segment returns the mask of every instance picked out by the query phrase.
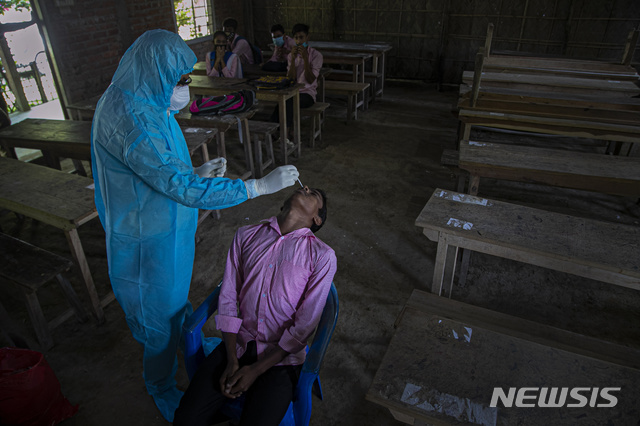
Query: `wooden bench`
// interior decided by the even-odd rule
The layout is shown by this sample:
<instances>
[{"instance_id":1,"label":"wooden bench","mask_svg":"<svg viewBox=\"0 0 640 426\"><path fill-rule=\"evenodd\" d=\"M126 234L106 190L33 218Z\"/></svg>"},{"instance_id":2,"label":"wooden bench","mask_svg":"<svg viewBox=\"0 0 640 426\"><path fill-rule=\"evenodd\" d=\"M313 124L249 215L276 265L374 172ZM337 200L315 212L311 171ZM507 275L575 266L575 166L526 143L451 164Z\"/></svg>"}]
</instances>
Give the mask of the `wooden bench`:
<instances>
[{"instance_id":1,"label":"wooden bench","mask_svg":"<svg viewBox=\"0 0 640 426\"><path fill-rule=\"evenodd\" d=\"M347 96L347 121L352 118L357 119L357 111L360 106L362 106L363 110L367 109L368 98L367 91L370 85L369 83L360 83L337 81L325 81L325 90L328 95L342 95ZM358 95L362 93L364 98L362 100L358 100Z\"/></svg>"},{"instance_id":2,"label":"wooden bench","mask_svg":"<svg viewBox=\"0 0 640 426\"><path fill-rule=\"evenodd\" d=\"M67 259L7 235L0 233L0 257L4 259L0 263L0 276L18 285L25 296L27 308L39 342L43 349L47 350L53 346L51 330L61 324L75 314L80 323L89 319L77 295L68 281L62 274L70 269L73 263ZM71 308L67 310L51 321L46 321L37 294L38 289L54 278L57 280L60 285Z\"/></svg>"},{"instance_id":3,"label":"wooden bench","mask_svg":"<svg viewBox=\"0 0 640 426\"><path fill-rule=\"evenodd\" d=\"M630 412L635 412L640 394L640 350L601 340L456 301L446 299L415 289L396 322L397 327L366 395L366 399L388 409L396 420L412 425L527 425L536 426L576 424L588 414L588 424L606 424L612 419L630 418ZM521 389L526 387L573 388L578 386L590 389L606 387L620 388L610 394L618 399L615 406L607 408L575 408L565 405L580 402L567 395L565 403L553 408L520 408L506 405L501 401L491 404L496 386L509 394L509 388ZM526 401L535 404L539 400L534 388L526 396L537 396ZM607 403L599 394L597 404Z\"/></svg>"},{"instance_id":4,"label":"wooden bench","mask_svg":"<svg viewBox=\"0 0 640 426\"><path fill-rule=\"evenodd\" d=\"M640 157L626 157L524 146L468 141L461 141L460 148L459 167L470 172L469 194L477 195L481 177L527 182L628 196L640 196Z\"/></svg>"},{"instance_id":5,"label":"wooden bench","mask_svg":"<svg viewBox=\"0 0 640 426\"><path fill-rule=\"evenodd\" d=\"M370 102L374 102L377 95L381 90L381 84L382 74L369 71L364 72L364 78L366 83L370 83L370 94L369 98ZM338 81L353 81L353 72L350 70L343 70L333 69L331 73L327 78L327 80Z\"/></svg>"},{"instance_id":6,"label":"wooden bench","mask_svg":"<svg viewBox=\"0 0 640 426\"><path fill-rule=\"evenodd\" d=\"M320 102L316 102L311 106L307 108L302 108L300 112L302 116L307 116L311 117L312 122L310 135L309 146L314 148L316 139L317 139L319 143L322 139L322 127L324 120L324 116L325 110L331 105L328 103Z\"/></svg>"},{"instance_id":7,"label":"wooden bench","mask_svg":"<svg viewBox=\"0 0 640 426\"><path fill-rule=\"evenodd\" d=\"M450 295L458 248L466 249L522 262L638 290L640 290L640 268L637 263L640 258L640 227L581 218L440 189L436 189L417 219L415 223L430 240L438 243L431 292L442 296L445 274L450 280ZM454 255L448 260L449 253Z\"/></svg>"},{"instance_id":8,"label":"wooden bench","mask_svg":"<svg viewBox=\"0 0 640 426\"><path fill-rule=\"evenodd\" d=\"M268 166L273 165L275 166L275 160L273 148L273 136L279 128L279 123L250 120L249 123L249 131L254 142L255 160L256 173L258 178L264 176L264 171ZM263 161L263 147L266 149L268 157L267 161ZM286 149L283 148L284 161L286 165L287 155Z\"/></svg>"}]
</instances>

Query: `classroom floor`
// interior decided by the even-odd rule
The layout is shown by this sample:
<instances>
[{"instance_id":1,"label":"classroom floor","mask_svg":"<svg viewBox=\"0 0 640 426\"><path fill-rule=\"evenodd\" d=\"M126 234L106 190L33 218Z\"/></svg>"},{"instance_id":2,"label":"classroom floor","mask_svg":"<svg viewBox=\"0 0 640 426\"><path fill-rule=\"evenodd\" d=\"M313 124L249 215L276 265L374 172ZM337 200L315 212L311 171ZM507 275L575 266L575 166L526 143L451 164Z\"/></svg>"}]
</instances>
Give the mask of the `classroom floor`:
<instances>
[{"instance_id":1,"label":"classroom floor","mask_svg":"<svg viewBox=\"0 0 640 426\"><path fill-rule=\"evenodd\" d=\"M344 103L335 102L326 121L322 144L314 150L303 149L303 157L295 161L303 184L324 189L328 197L328 220L318 236L335 249L339 266L335 279L340 301L340 318L321 371L324 401L314 401L311 425L400 425L387 410L365 400L366 393L393 333L393 322L414 288L429 289L432 275L436 248L413 223L435 188L456 189L457 179L450 169L439 164L443 148L454 148L458 122L451 112L457 96L457 91L439 92L434 87L418 83L388 82L383 99L378 101L355 122L344 121ZM467 284L453 288L454 299L640 348L640 297L632 290L485 255L473 254ZM128 331L121 308L115 302L105 307L106 323L100 326L93 321L80 325L71 319L53 331L56 344L45 356L56 373L66 397L81 408L76 416L61 424L68 426L129 425L166 425L147 394L141 376L141 350ZM194 305L201 303L222 276L226 252L237 227L275 215L291 191L285 190L223 211L221 219L209 218L200 226L190 298ZM482 180L481 195L604 220L639 225L640 209L635 200L621 197L492 180ZM68 257L67 241L61 231L30 220L18 221L14 215L4 212L0 217L2 231ZM109 291L103 231L98 219L80 227L80 236L100 295ZM33 330L20 295L7 285L1 285L0 298L29 340L33 341ZM41 290L42 306L50 317L65 306L56 286L51 285ZM88 300L75 273L71 281L83 300ZM603 147L596 142L579 146L584 150L599 151ZM188 385L182 367L177 375L180 387ZM505 135L476 132L473 137L497 138Z\"/></svg>"}]
</instances>

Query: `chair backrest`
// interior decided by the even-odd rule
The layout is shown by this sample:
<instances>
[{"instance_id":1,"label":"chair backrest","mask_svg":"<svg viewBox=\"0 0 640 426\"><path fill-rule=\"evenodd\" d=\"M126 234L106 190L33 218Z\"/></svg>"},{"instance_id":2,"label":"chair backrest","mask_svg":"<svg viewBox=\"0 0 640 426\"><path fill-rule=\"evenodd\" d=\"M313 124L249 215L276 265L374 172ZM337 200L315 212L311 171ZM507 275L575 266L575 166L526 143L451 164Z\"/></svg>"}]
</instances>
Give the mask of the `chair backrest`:
<instances>
[{"instance_id":1,"label":"chair backrest","mask_svg":"<svg viewBox=\"0 0 640 426\"><path fill-rule=\"evenodd\" d=\"M202 345L202 327L211 316L217 311L221 282L201 305L186 319L183 325L183 336L185 343L185 349L184 353L185 365L189 379L192 378L201 362L206 358ZM315 335L308 352L302 372L318 373L330 340L336 325L339 311L339 305L336 287L332 282L325 306L316 330Z\"/></svg>"}]
</instances>

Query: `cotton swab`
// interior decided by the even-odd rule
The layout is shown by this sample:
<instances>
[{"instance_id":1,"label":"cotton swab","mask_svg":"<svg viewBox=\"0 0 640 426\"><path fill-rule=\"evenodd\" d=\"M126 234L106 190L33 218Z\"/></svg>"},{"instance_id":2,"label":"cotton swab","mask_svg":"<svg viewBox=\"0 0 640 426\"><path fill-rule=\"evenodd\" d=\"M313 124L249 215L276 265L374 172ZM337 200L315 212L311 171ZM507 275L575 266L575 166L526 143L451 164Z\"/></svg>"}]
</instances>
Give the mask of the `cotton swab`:
<instances>
[{"instance_id":1,"label":"cotton swab","mask_svg":"<svg viewBox=\"0 0 640 426\"><path fill-rule=\"evenodd\" d=\"M302 188L304 188L304 187L299 178L297 180Z\"/></svg>"}]
</instances>

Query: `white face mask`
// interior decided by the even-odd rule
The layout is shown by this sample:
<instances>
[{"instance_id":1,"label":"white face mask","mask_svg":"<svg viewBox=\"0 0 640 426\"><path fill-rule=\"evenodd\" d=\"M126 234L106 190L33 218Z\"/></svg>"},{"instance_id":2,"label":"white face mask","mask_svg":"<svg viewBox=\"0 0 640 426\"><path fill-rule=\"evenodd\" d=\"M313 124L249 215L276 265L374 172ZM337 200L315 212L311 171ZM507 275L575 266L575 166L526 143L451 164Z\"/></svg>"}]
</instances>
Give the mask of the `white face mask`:
<instances>
[{"instance_id":1,"label":"white face mask","mask_svg":"<svg viewBox=\"0 0 640 426\"><path fill-rule=\"evenodd\" d=\"M169 110L179 111L188 105L190 101L189 87L186 85L182 86L174 86L173 93L171 97Z\"/></svg>"}]
</instances>

